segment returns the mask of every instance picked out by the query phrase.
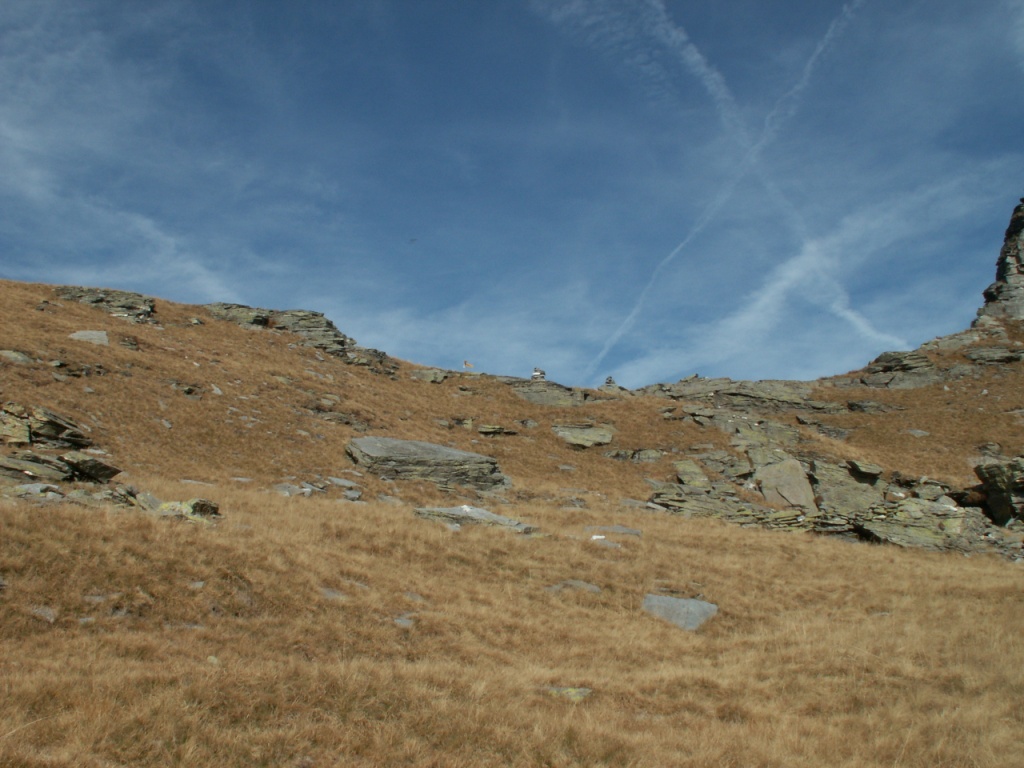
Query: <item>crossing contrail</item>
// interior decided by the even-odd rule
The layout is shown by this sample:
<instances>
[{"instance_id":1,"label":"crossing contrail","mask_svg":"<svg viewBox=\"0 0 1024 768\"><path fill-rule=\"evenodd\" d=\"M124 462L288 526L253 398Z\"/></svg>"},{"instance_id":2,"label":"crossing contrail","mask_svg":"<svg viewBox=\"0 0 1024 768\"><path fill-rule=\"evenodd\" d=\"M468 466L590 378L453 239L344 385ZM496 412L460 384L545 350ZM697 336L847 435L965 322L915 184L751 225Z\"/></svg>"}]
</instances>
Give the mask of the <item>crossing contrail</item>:
<instances>
[{"instance_id":1,"label":"crossing contrail","mask_svg":"<svg viewBox=\"0 0 1024 768\"><path fill-rule=\"evenodd\" d=\"M752 170L756 171L760 182L789 221L791 227L805 243L808 238L807 227L798 210L759 165L759 158L765 147L775 140L784 124L795 115L820 59L833 44L865 0L856 0L844 6L818 43L793 87L780 97L766 117L757 141L752 140L744 125L739 107L724 77L697 48L684 29L671 21L661 0L648 0L642 18L644 31L677 54L688 72L699 81L712 99L726 134L745 151L742 160L718 193L705 207L685 238L657 264L629 313L607 340L587 369L586 376L592 376L610 352L635 323L661 273L708 225L731 197L741 179ZM834 280L832 289L841 296L829 305L830 311L851 323L862 334L876 338L882 335L873 329L868 321L851 308L844 291ZM765 285L761 290L762 297L781 301L790 286Z\"/></svg>"}]
</instances>

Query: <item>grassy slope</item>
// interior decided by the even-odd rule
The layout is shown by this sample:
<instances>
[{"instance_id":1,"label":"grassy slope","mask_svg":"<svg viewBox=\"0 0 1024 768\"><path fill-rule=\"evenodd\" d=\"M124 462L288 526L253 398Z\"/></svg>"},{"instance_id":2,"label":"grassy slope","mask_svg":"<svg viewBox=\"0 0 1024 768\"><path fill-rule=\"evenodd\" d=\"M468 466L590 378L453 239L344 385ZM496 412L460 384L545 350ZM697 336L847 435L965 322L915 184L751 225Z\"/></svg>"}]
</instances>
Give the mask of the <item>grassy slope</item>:
<instances>
[{"instance_id":1,"label":"grassy slope","mask_svg":"<svg viewBox=\"0 0 1024 768\"><path fill-rule=\"evenodd\" d=\"M668 478L670 463L635 466L565 447L548 429L553 421L585 415L617 425L616 447L684 448L697 443L726 444L717 432L660 418L663 401L638 398L565 411L531 406L488 377L461 377L436 385L408 380L406 365L395 382L288 345L291 338L208 320L200 327L188 322L202 310L157 302L163 329L132 325L70 302L36 311L52 295L46 286L3 283L0 346L75 365L102 365L106 374L57 382L47 366L0 366L0 397L44 406L82 421L132 482L167 499L203 495L220 501L226 518L216 527L176 524L113 511L0 503L0 661L0 765L456 765L1016 766L1024 739L1024 620L1021 567L992 559L932 554L731 527L618 508L619 498L645 496L644 476ZM450 531L410 515L414 504L478 502L472 492L453 498L424 485L396 486L360 477L369 499L384 491L401 502L346 505L336 499L282 498L266 490L277 481L343 473L350 428L318 419L305 408L328 395L375 426L371 433L430 440L495 455L514 483L506 504L488 507L541 526L547 536L527 539L492 530ZM819 441L819 450L857 455L906 472L971 479L965 465L977 442L996 440L1018 453L1021 435L1009 411L1019 379L1005 372L946 391L869 392L908 408L858 425L848 445ZM716 601L722 612L697 633L684 633L639 611L644 593L659 590ZM455 416L512 427L530 417L540 426L494 440L436 423ZM585 527L614 523L642 529L643 537L620 537L621 550L596 546ZM73 342L69 332L105 328L115 343L106 349ZM587 686L595 693L580 704L548 695L548 686ZM543 589L570 577L602 586L600 594ZM195 401L172 389L171 381L202 385L207 393ZM907 426L930 431L935 440L904 437ZM116 344L124 334L138 337L138 352ZM32 613L40 605L55 611L52 624ZM584 498L587 509L565 509L569 498ZM405 629L393 621L408 612L416 623ZM990 389L981 406L971 386Z\"/></svg>"}]
</instances>

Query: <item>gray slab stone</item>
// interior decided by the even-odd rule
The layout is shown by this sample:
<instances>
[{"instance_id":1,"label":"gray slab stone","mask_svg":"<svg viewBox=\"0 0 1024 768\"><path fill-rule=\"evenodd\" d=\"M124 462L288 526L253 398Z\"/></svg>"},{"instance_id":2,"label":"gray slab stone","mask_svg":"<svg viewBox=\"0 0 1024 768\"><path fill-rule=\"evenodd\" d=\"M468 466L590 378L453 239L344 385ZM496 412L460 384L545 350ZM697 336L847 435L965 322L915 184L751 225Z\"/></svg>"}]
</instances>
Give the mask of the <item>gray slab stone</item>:
<instances>
[{"instance_id":1,"label":"gray slab stone","mask_svg":"<svg viewBox=\"0 0 1024 768\"><path fill-rule=\"evenodd\" d=\"M456 507L442 508L437 507L423 508L415 508L414 513L418 516L444 523L450 526L473 525L479 525L505 527L520 533L531 533L536 531L537 527L500 515L491 512L485 509L468 505L464 505Z\"/></svg>"},{"instance_id":2,"label":"gray slab stone","mask_svg":"<svg viewBox=\"0 0 1024 768\"><path fill-rule=\"evenodd\" d=\"M643 603L643 610L667 621L687 631L694 631L718 613L718 606L701 600L686 598L678 598L664 595L646 594Z\"/></svg>"},{"instance_id":3,"label":"gray slab stone","mask_svg":"<svg viewBox=\"0 0 1024 768\"><path fill-rule=\"evenodd\" d=\"M102 346L109 346L109 340L106 331L83 330L70 334L69 338L78 341L86 342L92 344Z\"/></svg>"},{"instance_id":4,"label":"gray slab stone","mask_svg":"<svg viewBox=\"0 0 1024 768\"><path fill-rule=\"evenodd\" d=\"M375 474L387 479L424 480L432 482L442 487L461 485L484 491L496 490L507 486L510 482L500 471L494 458L427 442L371 436L352 439L346 449L351 458L358 464Z\"/></svg>"}]
</instances>

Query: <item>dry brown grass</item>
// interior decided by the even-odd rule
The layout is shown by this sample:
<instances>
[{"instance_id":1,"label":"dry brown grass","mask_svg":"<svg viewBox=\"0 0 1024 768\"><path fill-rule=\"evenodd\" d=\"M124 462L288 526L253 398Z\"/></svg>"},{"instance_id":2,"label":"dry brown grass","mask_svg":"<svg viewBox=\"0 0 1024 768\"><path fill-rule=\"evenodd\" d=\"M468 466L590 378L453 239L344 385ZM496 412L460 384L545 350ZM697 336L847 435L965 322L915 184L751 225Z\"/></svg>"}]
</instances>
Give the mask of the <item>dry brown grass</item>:
<instances>
[{"instance_id":1,"label":"dry brown grass","mask_svg":"<svg viewBox=\"0 0 1024 768\"><path fill-rule=\"evenodd\" d=\"M3 568L10 585L0 602L1 765L504 765L1017 766L1024 722L1021 569L992 559L939 556L606 509L567 511L541 506L515 510L550 534L530 539L495 530L450 531L390 505L351 507L325 500L277 498L261 492L217 488L228 517L214 528L70 507L3 506ZM685 633L639 611L642 595L662 586L715 601L722 613L697 633ZM622 549L604 549L589 541L584 526L614 521L643 529L643 538L622 537ZM587 686L595 693L579 705L548 695L547 686ZM570 577L601 585L601 594L543 589ZM37 605L57 612L53 625L31 614ZM405 630L392 619L412 611L416 626ZM345 599L324 598L322 587L344 594Z\"/></svg>"},{"instance_id":2,"label":"dry brown grass","mask_svg":"<svg viewBox=\"0 0 1024 768\"><path fill-rule=\"evenodd\" d=\"M291 337L212 321L192 327L193 308L158 302L163 329L132 325L72 303L41 313L34 309L50 288L7 283L0 309L5 346L74 365L102 365L106 374L57 382L47 366L0 366L2 399L45 406L83 421L135 484L167 499L204 495L219 501L226 516L216 527L173 523L123 512L0 501L0 572L9 585L0 595L0 766L184 765L669 766L1017 766L1024 737L1024 616L1021 566L988 558L930 554L789 534L769 533L618 508L619 497L645 495L644 477L669 475L671 453L656 465L637 465L567 448L549 429L559 418L607 420L620 430L612 447L684 449L695 443L726 444L719 432L660 418L661 400L635 398L563 411L532 406L490 377L459 376L439 385L410 381L405 367L394 381L288 346ZM332 498L281 498L267 489L285 477L339 474L352 466L342 452L353 430L315 417L307 407L328 394L372 424L374 434L430 440L494 455L514 483L504 502L485 505L542 527L543 537L467 528L457 533L411 515L414 504L477 501L476 494L445 495L430 487L360 479L370 500L385 492L400 503L345 504ZM947 466L934 452L902 452L899 426L877 428L867 421L833 451L859 451L896 469ZM660 588L716 602L722 611L697 633L685 633L640 611L643 594ZM938 405L918 394L870 391L871 399L903 398L909 409L888 415L945 439ZM511 427L530 417L540 426L498 439L436 423L455 416ZM596 546L585 527L615 523L640 528L643 537L619 537L620 550ZM105 349L72 342L69 332L106 328L115 344ZM549 686L587 686L595 692L580 704L548 695ZM569 577L598 584L600 594L544 589ZM190 400L169 385L174 380L205 386L202 400ZM118 334L138 337L139 352L116 345ZM416 624L404 629L393 620L409 612ZM55 612L52 624L33 611L41 606ZM571 497L587 501L584 509L564 508ZM968 429L971 404L958 406Z\"/></svg>"}]
</instances>

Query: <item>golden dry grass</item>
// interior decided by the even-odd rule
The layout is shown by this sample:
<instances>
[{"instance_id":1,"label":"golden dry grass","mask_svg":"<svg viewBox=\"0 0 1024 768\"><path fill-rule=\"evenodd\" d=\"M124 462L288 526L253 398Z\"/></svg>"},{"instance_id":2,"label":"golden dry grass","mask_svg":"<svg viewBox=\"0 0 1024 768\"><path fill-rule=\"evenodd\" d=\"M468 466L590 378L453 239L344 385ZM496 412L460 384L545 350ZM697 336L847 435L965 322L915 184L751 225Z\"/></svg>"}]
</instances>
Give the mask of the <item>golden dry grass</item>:
<instances>
[{"instance_id":1,"label":"golden dry grass","mask_svg":"<svg viewBox=\"0 0 1024 768\"><path fill-rule=\"evenodd\" d=\"M1020 568L993 559L940 556L607 509L567 511L541 506L516 510L550 535L529 539L493 529L452 532L391 505L344 506L327 500L280 499L261 492L217 488L228 517L214 528L66 506L2 508L4 572L10 584L0 603L1 763L31 765L496 765L1017 766L1024 718L1024 611ZM662 588L715 601L722 612L697 633L685 633L640 611L643 594ZM641 528L643 538L621 537L622 549L599 548L584 528L614 521ZM586 686L595 692L579 705L548 694L548 686ZM599 585L602 593L544 590L569 577ZM52 625L31 613L39 605L56 611ZM416 624L407 630L393 621L409 612Z\"/></svg>"},{"instance_id":2,"label":"golden dry grass","mask_svg":"<svg viewBox=\"0 0 1024 768\"><path fill-rule=\"evenodd\" d=\"M37 312L49 287L4 283L0 315L5 347L74 366L101 365L106 373L57 382L47 366L0 366L2 399L48 407L82 421L134 484L166 499L204 495L219 501L226 516L216 527L170 522L113 510L0 501L0 573L9 585L0 594L0 766L200 765L366 766L1017 766L1024 741L1024 620L1021 566L990 558L929 554L792 534L770 533L619 508L620 497L645 497L644 476L667 478L673 453L654 465L637 465L566 447L549 429L554 421L584 417L616 424L616 447L684 450L696 443L727 444L718 431L661 419L662 400L636 398L565 410L534 407L488 376L459 376L437 385L409 380L407 363L393 380L317 357L285 334L247 331L222 322L188 323L202 310L157 302L162 328L135 326L67 301ZM481 502L475 493L443 494L432 487L359 478L370 504L352 505L329 498L281 498L268 489L275 482L344 473L350 427L321 420L309 408L327 396L373 425L372 434L434 441L493 455L514 482L504 501L485 500L486 507L540 526L545 535L527 538L492 529L450 530L412 516L417 504ZM895 469L952 467L958 459L901 450L901 419L944 439L944 410L926 393L872 392L871 399L902 398L908 409L859 423L849 442L822 448L864 454ZM659 590L713 601L721 612L696 633L686 633L641 611L644 594ZM591 541L587 527L616 523L643 530L614 550ZM520 429L516 436L492 438L437 422L458 417ZM66 338L81 329L107 329L113 346L93 347ZM549 694L550 686L588 686L594 693L579 704ZM601 593L544 588L575 578L601 586ZM173 380L201 385L203 399L191 400L171 387ZM117 345L118 334L138 337L138 352ZM967 456L974 444L950 441L950 451ZM970 428L973 404L964 401L962 430ZM565 508L572 498L585 500L586 509Z\"/></svg>"}]
</instances>

